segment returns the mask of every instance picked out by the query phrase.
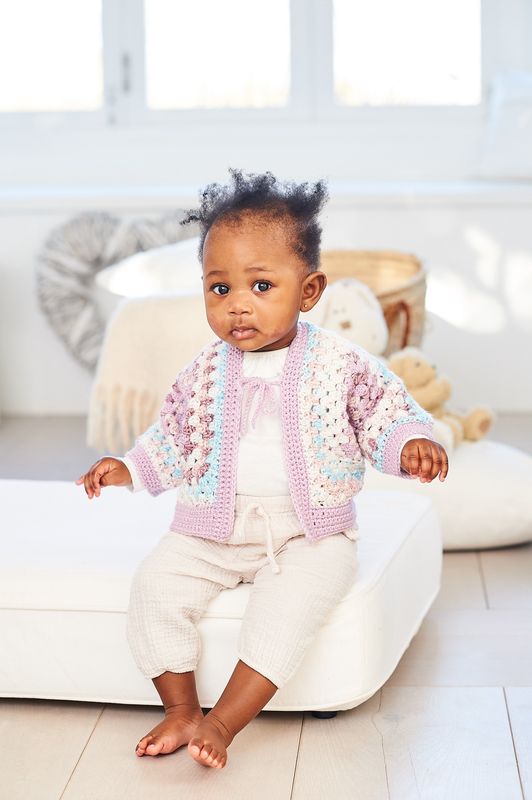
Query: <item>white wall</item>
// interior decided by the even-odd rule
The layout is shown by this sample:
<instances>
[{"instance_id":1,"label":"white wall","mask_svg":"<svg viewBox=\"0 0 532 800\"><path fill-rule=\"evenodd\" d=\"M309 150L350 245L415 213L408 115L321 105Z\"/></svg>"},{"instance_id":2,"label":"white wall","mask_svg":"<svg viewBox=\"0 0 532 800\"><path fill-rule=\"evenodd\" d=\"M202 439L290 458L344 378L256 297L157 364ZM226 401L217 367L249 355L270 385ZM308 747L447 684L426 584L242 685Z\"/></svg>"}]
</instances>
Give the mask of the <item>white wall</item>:
<instances>
[{"instance_id":1,"label":"white wall","mask_svg":"<svg viewBox=\"0 0 532 800\"><path fill-rule=\"evenodd\" d=\"M501 411L532 411L532 372L527 365L532 342L532 184L441 183L331 185L333 197L324 215L324 247L353 247L361 249L396 249L417 254L429 269L429 306L442 312L432 315L423 347L455 384L454 404L463 406L484 402ZM83 210L103 210L128 218L161 214L196 202L195 192L168 186L134 191L130 187L106 193L98 187L78 193L72 189L38 192L23 188L0 193L0 407L5 414L79 414L87 412L91 376L71 358L38 309L35 290L35 258L50 230Z\"/></svg>"},{"instance_id":2,"label":"white wall","mask_svg":"<svg viewBox=\"0 0 532 800\"><path fill-rule=\"evenodd\" d=\"M61 127L61 121L45 115L35 126L0 130L3 145L0 151L0 172L4 186L84 186L125 185L142 190L147 182L162 186L190 184L196 187L209 181L226 180L228 165L258 171L269 169L276 174L307 180L325 176L333 180L455 180L477 176L484 133L484 110L479 107L454 108L448 109L370 109L368 114L346 121L335 119L321 122L311 119L280 121L274 118L260 122L246 120L233 123L213 117L210 122L185 121L177 125L158 128L110 129Z\"/></svg>"}]
</instances>

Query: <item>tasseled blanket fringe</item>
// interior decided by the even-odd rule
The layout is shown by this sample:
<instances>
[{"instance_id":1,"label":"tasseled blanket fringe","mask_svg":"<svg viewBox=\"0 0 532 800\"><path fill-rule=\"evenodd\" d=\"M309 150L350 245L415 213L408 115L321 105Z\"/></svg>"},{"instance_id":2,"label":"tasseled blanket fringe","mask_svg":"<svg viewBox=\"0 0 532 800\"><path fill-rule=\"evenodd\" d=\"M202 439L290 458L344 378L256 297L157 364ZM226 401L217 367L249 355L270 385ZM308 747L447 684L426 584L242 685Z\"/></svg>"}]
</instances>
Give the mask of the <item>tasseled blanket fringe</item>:
<instances>
[{"instance_id":1,"label":"tasseled blanket fringe","mask_svg":"<svg viewBox=\"0 0 532 800\"><path fill-rule=\"evenodd\" d=\"M87 423L87 445L101 452L110 452L116 454L124 452L132 446L137 435L155 422L162 399L148 390L140 391L131 387L116 385L108 386L96 385L93 390L94 394Z\"/></svg>"}]
</instances>

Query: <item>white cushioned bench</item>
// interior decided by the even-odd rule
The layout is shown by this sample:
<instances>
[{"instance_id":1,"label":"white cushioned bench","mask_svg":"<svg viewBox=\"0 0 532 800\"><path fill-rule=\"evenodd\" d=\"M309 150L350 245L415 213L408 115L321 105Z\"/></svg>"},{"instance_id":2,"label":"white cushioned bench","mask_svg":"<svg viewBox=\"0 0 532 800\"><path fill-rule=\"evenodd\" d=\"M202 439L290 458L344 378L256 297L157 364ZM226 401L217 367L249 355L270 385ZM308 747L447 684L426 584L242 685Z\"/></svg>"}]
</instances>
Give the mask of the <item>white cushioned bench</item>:
<instances>
[{"instance_id":1,"label":"white cushioned bench","mask_svg":"<svg viewBox=\"0 0 532 800\"><path fill-rule=\"evenodd\" d=\"M167 530L174 503L172 491L155 498L145 493L133 494L115 487L103 491L101 497L88 501L83 489L67 482L0 480L0 505L2 512L0 583L0 696L161 705L153 684L138 672L130 653L125 632L130 580L137 565ZM360 535L358 546L360 565L356 582L317 635L297 673L268 703L266 710L297 710L334 711L352 708L372 696L392 673L440 589L442 550L440 524L429 499L399 491L363 491L357 500ZM236 665L238 635L251 585L239 584L234 590L223 590L211 603L199 624L202 652L196 678L201 707L213 707Z\"/></svg>"}]
</instances>

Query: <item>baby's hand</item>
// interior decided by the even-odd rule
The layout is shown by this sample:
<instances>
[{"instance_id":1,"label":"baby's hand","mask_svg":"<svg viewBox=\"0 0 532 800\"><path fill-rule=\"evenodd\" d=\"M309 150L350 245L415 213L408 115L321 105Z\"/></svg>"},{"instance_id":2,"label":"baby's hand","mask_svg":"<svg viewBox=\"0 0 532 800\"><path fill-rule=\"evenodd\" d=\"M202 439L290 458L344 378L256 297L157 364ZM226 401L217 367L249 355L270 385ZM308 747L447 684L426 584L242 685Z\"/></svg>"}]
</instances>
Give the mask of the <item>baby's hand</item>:
<instances>
[{"instance_id":1,"label":"baby's hand","mask_svg":"<svg viewBox=\"0 0 532 800\"><path fill-rule=\"evenodd\" d=\"M75 481L76 485L84 484L88 498L91 499L94 495L99 496L101 491L100 487L112 485L119 486L127 486L132 482L130 472L124 463L118 459L110 457L104 457L91 466L88 472L83 475Z\"/></svg>"},{"instance_id":2,"label":"baby's hand","mask_svg":"<svg viewBox=\"0 0 532 800\"><path fill-rule=\"evenodd\" d=\"M423 438L411 440L404 445L401 455L401 465L402 469L412 476L419 477L421 482L430 482L439 474L440 481L444 481L448 473L448 459L447 454L443 447L436 442Z\"/></svg>"}]
</instances>

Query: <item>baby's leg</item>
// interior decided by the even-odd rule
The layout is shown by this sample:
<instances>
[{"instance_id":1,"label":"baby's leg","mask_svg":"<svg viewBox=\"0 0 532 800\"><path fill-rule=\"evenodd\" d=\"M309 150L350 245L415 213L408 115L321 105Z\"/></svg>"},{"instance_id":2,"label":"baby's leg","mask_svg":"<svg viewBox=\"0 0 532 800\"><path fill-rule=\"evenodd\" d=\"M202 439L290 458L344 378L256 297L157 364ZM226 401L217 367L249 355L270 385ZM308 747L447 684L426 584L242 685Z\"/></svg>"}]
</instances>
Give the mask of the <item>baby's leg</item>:
<instances>
[{"instance_id":1,"label":"baby's leg","mask_svg":"<svg viewBox=\"0 0 532 800\"><path fill-rule=\"evenodd\" d=\"M238 732L242 730L263 708L279 688L264 676L239 660L226 687L217 703L198 725L188 745L189 752L199 763L218 768L224 767L227 761L226 749Z\"/></svg>"},{"instance_id":2,"label":"baby's leg","mask_svg":"<svg viewBox=\"0 0 532 800\"><path fill-rule=\"evenodd\" d=\"M273 573L268 564L257 571L242 623L239 641L239 658L282 688L299 667L309 646L326 620L354 583L358 567L357 544L342 533L337 533L312 542L301 536L289 539L275 558L282 571L278 574Z\"/></svg>"},{"instance_id":3,"label":"baby's leg","mask_svg":"<svg viewBox=\"0 0 532 800\"><path fill-rule=\"evenodd\" d=\"M352 586L357 570L357 551L355 543L340 533L312 543L301 536L290 539L276 558L281 570L279 574L272 573L269 563L257 571L242 625L239 646L240 659L221 698L199 725L188 745L188 750L196 760L209 766L224 767L227 760L226 749L233 739L264 707L280 686L284 685L298 668L309 645L333 609Z\"/></svg>"},{"instance_id":4,"label":"baby's leg","mask_svg":"<svg viewBox=\"0 0 532 800\"><path fill-rule=\"evenodd\" d=\"M137 666L146 677L152 679L163 704L165 719L138 742L136 750L138 756L172 752L188 742L203 716L197 696L194 673L200 656L200 642L196 626L211 599L221 590L222 584L203 576L211 568L206 561L197 557L199 551L208 546L203 540L172 533L166 535L152 553L146 557L137 570L133 579L127 621L127 636Z\"/></svg>"},{"instance_id":5,"label":"baby's leg","mask_svg":"<svg viewBox=\"0 0 532 800\"><path fill-rule=\"evenodd\" d=\"M165 718L138 742L135 751L138 756L149 755L154 756L161 753L166 754L173 752L183 745L188 743L204 716L197 697L194 671L175 673L167 671L152 680L158 692L164 707Z\"/></svg>"}]
</instances>

